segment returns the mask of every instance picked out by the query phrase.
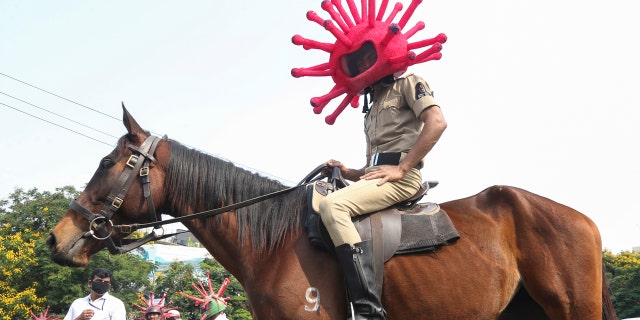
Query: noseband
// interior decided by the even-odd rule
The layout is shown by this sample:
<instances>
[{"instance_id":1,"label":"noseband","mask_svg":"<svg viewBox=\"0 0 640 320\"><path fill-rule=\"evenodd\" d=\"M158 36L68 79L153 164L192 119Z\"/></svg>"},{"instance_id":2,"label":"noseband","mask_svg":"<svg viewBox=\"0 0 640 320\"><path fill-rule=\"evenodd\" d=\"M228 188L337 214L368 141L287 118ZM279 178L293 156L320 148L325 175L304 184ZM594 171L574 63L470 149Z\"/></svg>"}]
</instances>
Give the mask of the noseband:
<instances>
[{"instance_id":1,"label":"noseband","mask_svg":"<svg viewBox=\"0 0 640 320\"><path fill-rule=\"evenodd\" d=\"M114 213L122 206L126 194L132 184L135 177L139 177L143 190L143 194L146 200L151 221L159 222L151 194L149 174L151 162L157 162L153 155L161 138L150 135L139 148L132 145L126 146L134 152L128 159L124 170L117 180L113 188L107 197L99 213L94 213L75 200L71 200L70 207L76 212L89 221L89 230L84 236L91 236L100 241L104 241L110 253L119 254L130 251L150 241L164 238L170 235L156 233L157 227L148 235L140 239L120 239L120 246L116 244L111 236L114 231L128 235L138 229L128 225L113 225L111 219Z\"/></svg>"}]
</instances>

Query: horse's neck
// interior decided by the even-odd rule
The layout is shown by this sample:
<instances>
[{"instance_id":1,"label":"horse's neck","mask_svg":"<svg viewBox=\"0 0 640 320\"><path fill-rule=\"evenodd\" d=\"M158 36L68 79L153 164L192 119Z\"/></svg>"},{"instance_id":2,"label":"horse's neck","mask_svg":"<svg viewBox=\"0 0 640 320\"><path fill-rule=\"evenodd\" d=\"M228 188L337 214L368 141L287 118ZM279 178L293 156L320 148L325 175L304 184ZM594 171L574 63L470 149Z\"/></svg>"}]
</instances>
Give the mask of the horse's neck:
<instances>
[{"instance_id":1,"label":"horse's neck","mask_svg":"<svg viewBox=\"0 0 640 320\"><path fill-rule=\"evenodd\" d=\"M241 253L242 249L238 240L238 230L232 227L235 226L235 220L232 213L223 213L220 217L220 223L216 217L206 219L204 225L202 220L197 220L185 221L184 223L190 231L200 242L212 256L212 257L235 276L237 277L241 268L237 265L237 261L242 261Z\"/></svg>"}]
</instances>

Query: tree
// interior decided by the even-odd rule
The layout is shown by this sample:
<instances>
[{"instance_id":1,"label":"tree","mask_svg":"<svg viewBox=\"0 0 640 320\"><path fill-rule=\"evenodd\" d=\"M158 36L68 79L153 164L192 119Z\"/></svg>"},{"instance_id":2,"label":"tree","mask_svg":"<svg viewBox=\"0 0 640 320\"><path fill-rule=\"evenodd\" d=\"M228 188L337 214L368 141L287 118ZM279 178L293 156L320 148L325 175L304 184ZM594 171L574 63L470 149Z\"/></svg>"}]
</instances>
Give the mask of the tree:
<instances>
[{"instance_id":1,"label":"tree","mask_svg":"<svg viewBox=\"0 0 640 320\"><path fill-rule=\"evenodd\" d=\"M640 317L640 254L626 251L618 254L613 254L608 251L603 251L603 259L612 294L612 302L617 313L620 318L636 317Z\"/></svg>"},{"instance_id":2,"label":"tree","mask_svg":"<svg viewBox=\"0 0 640 320\"><path fill-rule=\"evenodd\" d=\"M31 310L41 310L41 304L47 300L37 296L36 292L40 284L37 280L29 276L28 270L32 269L37 263L37 259L34 252L36 238L40 237L40 233L27 230L15 233L11 231L11 225L7 223L0 228L0 264L2 267L0 274L0 319L23 319L28 317Z\"/></svg>"},{"instance_id":3,"label":"tree","mask_svg":"<svg viewBox=\"0 0 640 320\"><path fill-rule=\"evenodd\" d=\"M79 192L72 185L59 188L54 192L45 191L41 192L35 188L25 191L20 188L15 189L13 193L9 195L8 200L4 200L0 201L0 222L10 224L12 229L16 231L28 229L33 230L50 230L60 219L69 207L69 202L78 196Z\"/></svg>"},{"instance_id":4,"label":"tree","mask_svg":"<svg viewBox=\"0 0 640 320\"><path fill-rule=\"evenodd\" d=\"M50 259L48 247L45 242L49 230L53 228L68 209L68 203L79 194L73 187L57 188L55 192L40 192L35 188L28 191L17 189L9 196L9 200L0 200L0 226L8 226L3 230L5 234L20 234L24 243L12 245L24 248L32 248L32 253L19 255L23 258L16 263L25 270L25 265L30 267L28 272L14 272L9 276L12 288L17 290L12 297L38 297L35 303L29 305L29 310L44 310L47 306L51 306L50 315L60 314L64 315L72 301L89 293L88 282L91 272L98 267L108 268L113 272L114 284L111 293L124 301L128 311L132 309L133 302L137 301L139 294L150 286L148 275L157 267L136 255L128 254L113 256L106 251L101 251L93 256L88 266L81 268L73 268L57 265ZM12 310L1 310L2 317L11 312L21 313L27 307L6 304L0 301L0 306L6 306ZM14 319L23 319L30 318L27 311ZM35 262L26 259L31 257ZM10 251L2 250L3 254Z\"/></svg>"}]
</instances>

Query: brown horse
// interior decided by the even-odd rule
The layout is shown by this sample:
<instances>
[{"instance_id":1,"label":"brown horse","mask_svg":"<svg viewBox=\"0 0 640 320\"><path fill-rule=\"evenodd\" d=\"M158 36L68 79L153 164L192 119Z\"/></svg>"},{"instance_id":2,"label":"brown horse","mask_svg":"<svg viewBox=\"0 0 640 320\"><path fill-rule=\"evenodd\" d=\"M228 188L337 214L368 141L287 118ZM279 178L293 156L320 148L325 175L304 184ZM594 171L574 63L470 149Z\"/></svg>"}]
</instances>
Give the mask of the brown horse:
<instances>
[{"instance_id":1,"label":"brown horse","mask_svg":"<svg viewBox=\"0 0 640 320\"><path fill-rule=\"evenodd\" d=\"M192 233L225 268L238 279L246 291L254 319L347 319L346 299L339 267L332 254L313 248L303 228L302 213L306 200L303 188L297 188L241 208L233 207L219 215L190 219L189 215L238 203L288 188L279 182L242 169L229 162L186 147L175 141L151 136L124 110L123 123L129 132L118 140L117 147L100 161L99 167L85 189L47 238L54 262L69 266L86 266L91 255L106 247L116 253L120 252L116 244L130 232L126 227L158 224L161 212L181 220ZM524 190L506 186L492 186L474 196L441 204L462 236L454 245L442 247L436 253L419 253L395 256L385 264L383 302L389 319L615 319L603 273L601 241L597 228L589 218L568 207ZM130 182L139 176L141 183Z\"/></svg>"}]
</instances>

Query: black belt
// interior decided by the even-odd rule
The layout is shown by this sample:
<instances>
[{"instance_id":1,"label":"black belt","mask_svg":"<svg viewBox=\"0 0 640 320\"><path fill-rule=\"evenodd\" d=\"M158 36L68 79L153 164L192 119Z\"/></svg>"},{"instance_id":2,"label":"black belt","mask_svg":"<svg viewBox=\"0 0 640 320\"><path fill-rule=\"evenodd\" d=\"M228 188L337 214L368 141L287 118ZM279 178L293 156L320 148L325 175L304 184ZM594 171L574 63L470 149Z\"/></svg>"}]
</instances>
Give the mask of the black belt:
<instances>
[{"instance_id":1,"label":"black belt","mask_svg":"<svg viewBox=\"0 0 640 320\"><path fill-rule=\"evenodd\" d=\"M402 154L401 152L387 152L385 153L377 153L372 155L370 164L371 166L386 165L397 165L400 163L400 159ZM421 161L413 167L419 170L423 168L423 162Z\"/></svg>"}]
</instances>

